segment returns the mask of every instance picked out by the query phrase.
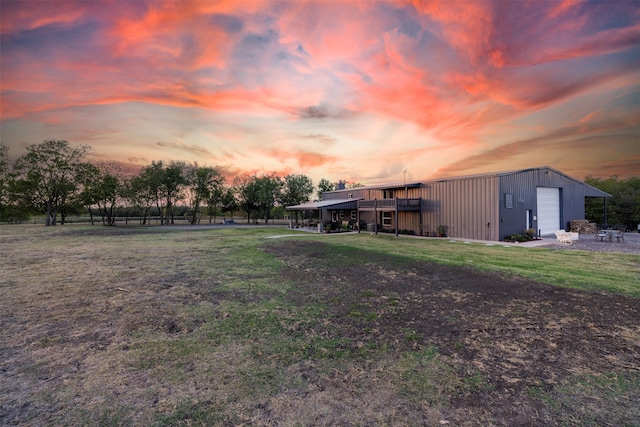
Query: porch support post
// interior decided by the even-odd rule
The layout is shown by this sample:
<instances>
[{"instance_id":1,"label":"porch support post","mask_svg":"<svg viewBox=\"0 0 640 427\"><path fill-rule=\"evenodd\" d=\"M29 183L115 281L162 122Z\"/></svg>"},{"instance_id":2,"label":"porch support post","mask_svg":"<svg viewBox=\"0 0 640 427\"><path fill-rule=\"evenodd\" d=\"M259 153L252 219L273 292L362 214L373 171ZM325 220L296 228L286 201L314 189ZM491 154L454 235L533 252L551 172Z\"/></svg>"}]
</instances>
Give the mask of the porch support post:
<instances>
[{"instance_id":1,"label":"porch support post","mask_svg":"<svg viewBox=\"0 0 640 427\"><path fill-rule=\"evenodd\" d=\"M374 231L376 235L378 234L377 225L377 219L378 221L377 212L377 199L378 198L374 199Z\"/></svg>"},{"instance_id":2,"label":"porch support post","mask_svg":"<svg viewBox=\"0 0 640 427\"><path fill-rule=\"evenodd\" d=\"M607 198L605 197L603 197L604 201L603 208L604 206L604 228L606 229L608 228L607 217Z\"/></svg>"},{"instance_id":3,"label":"porch support post","mask_svg":"<svg viewBox=\"0 0 640 427\"><path fill-rule=\"evenodd\" d=\"M419 201L419 220L420 234L421 236L424 235L423 222L422 202L422 199L420 196Z\"/></svg>"},{"instance_id":4,"label":"porch support post","mask_svg":"<svg viewBox=\"0 0 640 427\"><path fill-rule=\"evenodd\" d=\"M398 230L399 223L398 216L398 211L399 213L398 206L398 199L396 196L395 201L395 234L397 238L399 233Z\"/></svg>"},{"instance_id":5,"label":"porch support post","mask_svg":"<svg viewBox=\"0 0 640 427\"><path fill-rule=\"evenodd\" d=\"M360 212L359 207L360 201L356 201L356 217L358 233L360 233Z\"/></svg>"}]
</instances>

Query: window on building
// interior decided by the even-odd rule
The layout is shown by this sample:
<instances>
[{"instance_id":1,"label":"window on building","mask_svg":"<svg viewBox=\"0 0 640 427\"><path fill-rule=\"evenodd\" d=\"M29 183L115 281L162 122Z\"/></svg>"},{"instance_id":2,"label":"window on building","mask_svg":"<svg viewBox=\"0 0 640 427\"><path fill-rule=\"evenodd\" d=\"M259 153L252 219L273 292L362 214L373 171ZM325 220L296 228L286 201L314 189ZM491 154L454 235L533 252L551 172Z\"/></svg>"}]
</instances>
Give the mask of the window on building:
<instances>
[{"instance_id":1,"label":"window on building","mask_svg":"<svg viewBox=\"0 0 640 427\"><path fill-rule=\"evenodd\" d=\"M392 224L392 213L390 212L383 212L383 226L388 227L390 227Z\"/></svg>"},{"instance_id":2,"label":"window on building","mask_svg":"<svg viewBox=\"0 0 640 427\"><path fill-rule=\"evenodd\" d=\"M392 190L384 190L384 191L383 195L384 199L393 199L394 197L394 191Z\"/></svg>"},{"instance_id":3,"label":"window on building","mask_svg":"<svg viewBox=\"0 0 640 427\"><path fill-rule=\"evenodd\" d=\"M341 210L340 213L340 217L342 220L345 216L345 214L343 210Z\"/></svg>"},{"instance_id":4,"label":"window on building","mask_svg":"<svg viewBox=\"0 0 640 427\"><path fill-rule=\"evenodd\" d=\"M352 220L356 220L357 218L357 212L355 211L351 211L351 218Z\"/></svg>"},{"instance_id":5,"label":"window on building","mask_svg":"<svg viewBox=\"0 0 640 427\"><path fill-rule=\"evenodd\" d=\"M513 209L513 194L511 193L505 193L505 208L511 209L512 207Z\"/></svg>"}]
</instances>

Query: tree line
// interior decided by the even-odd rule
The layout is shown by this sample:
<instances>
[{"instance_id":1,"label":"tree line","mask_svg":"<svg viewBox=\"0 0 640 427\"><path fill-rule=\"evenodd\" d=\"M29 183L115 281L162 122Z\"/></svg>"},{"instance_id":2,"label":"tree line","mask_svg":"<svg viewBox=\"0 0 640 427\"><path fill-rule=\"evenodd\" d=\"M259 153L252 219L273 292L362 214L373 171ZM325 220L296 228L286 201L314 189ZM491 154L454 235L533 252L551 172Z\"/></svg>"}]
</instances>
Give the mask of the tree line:
<instances>
[{"instance_id":1,"label":"tree line","mask_svg":"<svg viewBox=\"0 0 640 427\"><path fill-rule=\"evenodd\" d=\"M601 198L586 198L585 203L585 217L591 221L602 226L611 226L625 228L630 231L635 231L640 223L640 177L630 177L626 179L620 179L616 174L606 179L595 177L590 175L585 178L586 183L612 195L607 199L606 220L604 215L603 202Z\"/></svg>"},{"instance_id":2,"label":"tree line","mask_svg":"<svg viewBox=\"0 0 640 427\"><path fill-rule=\"evenodd\" d=\"M63 224L68 216L87 212L93 225L96 214L105 225L113 225L121 209L136 209L142 225L148 223L152 211L159 215L161 224L173 224L177 205L188 207L185 216L191 224L198 224L204 216L211 223L218 212L246 212L248 222L262 218L267 224L274 206L290 206L310 201L316 189L311 179L303 174L293 174L282 177L274 173L237 177L230 182L226 181L218 167L200 166L182 161L153 161L134 176L128 175L120 164L110 161L92 163L86 160L92 148L88 146L72 146L65 140L48 140L28 146L25 154L12 163L8 160L8 148L0 143L0 221L13 223L27 220L32 214L44 214L47 227ZM323 177L317 188L317 194L335 189L335 185Z\"/></svg>"}]
</instances>

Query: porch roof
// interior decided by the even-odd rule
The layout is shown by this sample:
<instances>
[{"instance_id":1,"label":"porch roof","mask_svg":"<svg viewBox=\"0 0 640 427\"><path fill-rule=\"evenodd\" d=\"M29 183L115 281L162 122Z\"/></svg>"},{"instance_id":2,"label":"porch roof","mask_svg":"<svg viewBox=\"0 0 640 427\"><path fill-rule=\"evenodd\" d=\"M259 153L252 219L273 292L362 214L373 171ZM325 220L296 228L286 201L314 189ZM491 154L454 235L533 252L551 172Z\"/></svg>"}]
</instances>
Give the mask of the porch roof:
<instances>
[{"instance_id":1,"label":"porch roof","mask_svg":"<svg viewBox=\"0 0 640 427\"><path fill-rule=\"evenodd\" d=\"M286 210L309 210L332 209L342 209L346 210L353 209L353 210L357 209L357 201L363 198L349 198L347 199L340 199L326 200L315 202L310 202L298 205L290 206L286 207Z\"/></svg>"}]
</instances>

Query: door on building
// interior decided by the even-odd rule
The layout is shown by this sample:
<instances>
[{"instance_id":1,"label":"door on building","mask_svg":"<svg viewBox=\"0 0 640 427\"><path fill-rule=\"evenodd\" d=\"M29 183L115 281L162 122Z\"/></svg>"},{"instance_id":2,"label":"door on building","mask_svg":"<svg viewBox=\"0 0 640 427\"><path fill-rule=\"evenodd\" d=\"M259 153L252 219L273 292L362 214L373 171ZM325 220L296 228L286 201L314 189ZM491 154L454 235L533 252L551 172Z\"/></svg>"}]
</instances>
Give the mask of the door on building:
<instances>
[{"instance_id":1,"label":"door on building","mask_svg":"<svg viewBox=\"0 0 640 427\"><path fill-rule=\"evenodd\" d=\"M528 209L526 211L526 225L525 230L527 230L533 227L533 221L532 210Z\"/></svg>"},{"instance_id":2,"label":"door on building","mask_svg":"<svg viewBox=\"0 0 640 427\"><path fill-rule=\"evenodd\" d=\"M553 234L556 230L560 229L560 188L555 188L537 187L537 211L538 227L541 235L546 235Z\"/></svg>"}]
</instances>

